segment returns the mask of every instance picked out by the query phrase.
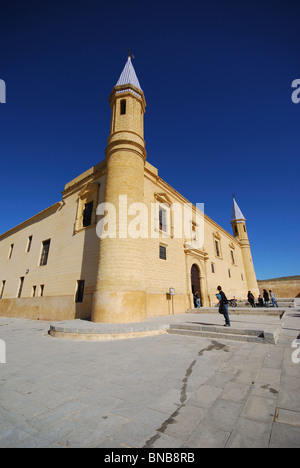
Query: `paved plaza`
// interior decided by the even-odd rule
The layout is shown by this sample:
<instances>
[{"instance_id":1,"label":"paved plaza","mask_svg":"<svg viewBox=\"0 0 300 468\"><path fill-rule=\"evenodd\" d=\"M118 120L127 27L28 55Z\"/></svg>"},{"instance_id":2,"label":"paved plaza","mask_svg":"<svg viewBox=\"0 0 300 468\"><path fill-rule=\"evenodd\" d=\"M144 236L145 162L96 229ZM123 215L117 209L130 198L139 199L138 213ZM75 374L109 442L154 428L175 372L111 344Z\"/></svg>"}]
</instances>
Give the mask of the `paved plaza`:
<instances>
[{"instance_id":1,"label":"paved plaza","mask_svg":"<svg viewBox=\"0 0 300 468\"><path fill-rule=\"evenodd\" d=\"M300 448L300 345L296 341L300 332L300 309L288 309L281 321L282 332L276 345L166 334L105 341L85 341L69 340L49 336L50 322L5 318L0 318L0 339L6 344L6 363L0 363L0 447L42 447L163 448L292 447ZM268 326L281 320L273 317L242 317L232 315L232 327L251 321ZM200 316L189 314L174 317L177 322L195 319L218 325L223 323L220 315ZM169 322L170 317L162 317L161 323Z\"/></svg>"}]
</instances>

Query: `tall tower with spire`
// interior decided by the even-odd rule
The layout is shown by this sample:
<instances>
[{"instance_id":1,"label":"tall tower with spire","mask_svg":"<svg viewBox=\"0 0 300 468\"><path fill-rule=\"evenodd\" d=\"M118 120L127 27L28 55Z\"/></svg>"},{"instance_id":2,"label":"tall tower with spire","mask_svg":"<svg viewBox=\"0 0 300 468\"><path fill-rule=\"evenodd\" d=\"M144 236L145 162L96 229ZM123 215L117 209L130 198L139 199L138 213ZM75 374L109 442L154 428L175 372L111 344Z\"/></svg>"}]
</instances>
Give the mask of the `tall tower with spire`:
<instances>
[{"instance_id":1,"label":"tall tower with spire","mask_svg":"<svg viewBox=\"0 0 300 468\"><path fill-rule=\"evenodd\" d=\"M240 242L244 265L248 290L251 290L255 297L258 297L259 293L259 290L253 263L250 245L246 225L246 219L240 209L236 201L235 196L233 196L233 204L231 224L233 229L234 237L238 239Z\"/></svg>"},{"instance_id":2,"label":"tall tower with spire","mask_svg":"<svg viewBox=\"0 0 300 468\"><path fill-rule=\"evenodd\" d=\"M131 218L126 208L135 203L142 203L144 199L144 169L146 158L146 153L144 137L144 116L146 104L144 95L132 64L131 55L129 54L127 62L110 96L111 116L110 134L105 152L106 160L106 179L105 202L112 205L115 209L116 217L116 234L114 238L107 237L100 240L100 250L98 266L98 275L93 303L92 320L96 322L108 322L113 323L143 321L146 317L146 296L144 280L145 276L143 252L143 239L132 239L128 234L128 228Z\"/></svg>"}]
</instances>

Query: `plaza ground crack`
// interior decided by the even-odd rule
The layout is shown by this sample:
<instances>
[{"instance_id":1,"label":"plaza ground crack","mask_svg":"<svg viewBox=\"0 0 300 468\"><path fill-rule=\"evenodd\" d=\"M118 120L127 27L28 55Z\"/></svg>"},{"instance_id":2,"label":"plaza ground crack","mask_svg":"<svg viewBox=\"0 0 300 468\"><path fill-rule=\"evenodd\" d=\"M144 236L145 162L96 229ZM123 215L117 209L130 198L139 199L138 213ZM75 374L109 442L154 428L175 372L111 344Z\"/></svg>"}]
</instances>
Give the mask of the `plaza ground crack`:
<instances>
[{"instance_id":1,"label":"plaza ground crack","mask_svg":"<svg viewBox=\"0 0 300 468\"><path fill-rule=\"evenodd\" d=\"M166 419L157 431L157 433L153 437L148 440L143 448L152 448L153 444L157 441L166 430L169 425L176 423L176 418L180 412L181 408L185 406L185 403L187 399L187 395L186 392L189 378L193 371L193 369L197 362L197 357L189 366L186 371L185 376L182 381L182 386L180 396L180 402L177 409ZM215 350L217 351L222 350L225 352L229 352L228 346L213 340L210 345L203 349L198 352L198 357L203 356L204 352L209 351Z\"/></svg>"}]
</instances>

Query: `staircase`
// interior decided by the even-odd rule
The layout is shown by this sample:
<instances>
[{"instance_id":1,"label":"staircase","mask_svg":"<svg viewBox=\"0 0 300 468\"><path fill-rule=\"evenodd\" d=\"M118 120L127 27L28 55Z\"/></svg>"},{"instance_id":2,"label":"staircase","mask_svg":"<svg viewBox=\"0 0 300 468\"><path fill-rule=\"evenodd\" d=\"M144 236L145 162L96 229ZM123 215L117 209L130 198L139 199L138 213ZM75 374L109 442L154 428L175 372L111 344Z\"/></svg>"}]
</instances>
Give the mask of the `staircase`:
<instances>
[{"instance_id":1,"label":"staircase","mask_svg":"<svg viewBox=\"0 0 300 468\"><path fill-rule=\"evenodd\" d=\"M238 328L214 326L194 324L172 324L167 331L168 334L184 335L198 337L203 337L211 339L228 340L247 342L266 344L276 344L280 335L282 327L278 326L269 328L267 330L257 329L242 329Z\"/></svg>"}]
</instances>

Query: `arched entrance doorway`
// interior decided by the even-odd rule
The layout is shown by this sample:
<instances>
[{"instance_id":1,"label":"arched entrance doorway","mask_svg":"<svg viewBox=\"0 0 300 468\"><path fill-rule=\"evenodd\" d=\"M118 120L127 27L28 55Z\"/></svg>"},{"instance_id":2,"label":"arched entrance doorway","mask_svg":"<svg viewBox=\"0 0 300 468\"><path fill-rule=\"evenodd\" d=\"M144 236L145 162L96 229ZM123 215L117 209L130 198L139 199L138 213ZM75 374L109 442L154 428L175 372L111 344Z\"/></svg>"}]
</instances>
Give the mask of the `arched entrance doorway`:
<instances>
[{"instance_id":1,"label":"arched entrance doorway","mask_svg":"<svg viewBox=\"0 0 300 468\"><path fill-rule=\"evenodd\" d=\"M200 272L199 267L195 264L193 264L191 270L191 286L193 295L198 291L200 295L201 304L203 304L202 299L201 291L200 276Z\"/></svg>"}]
</instances>

